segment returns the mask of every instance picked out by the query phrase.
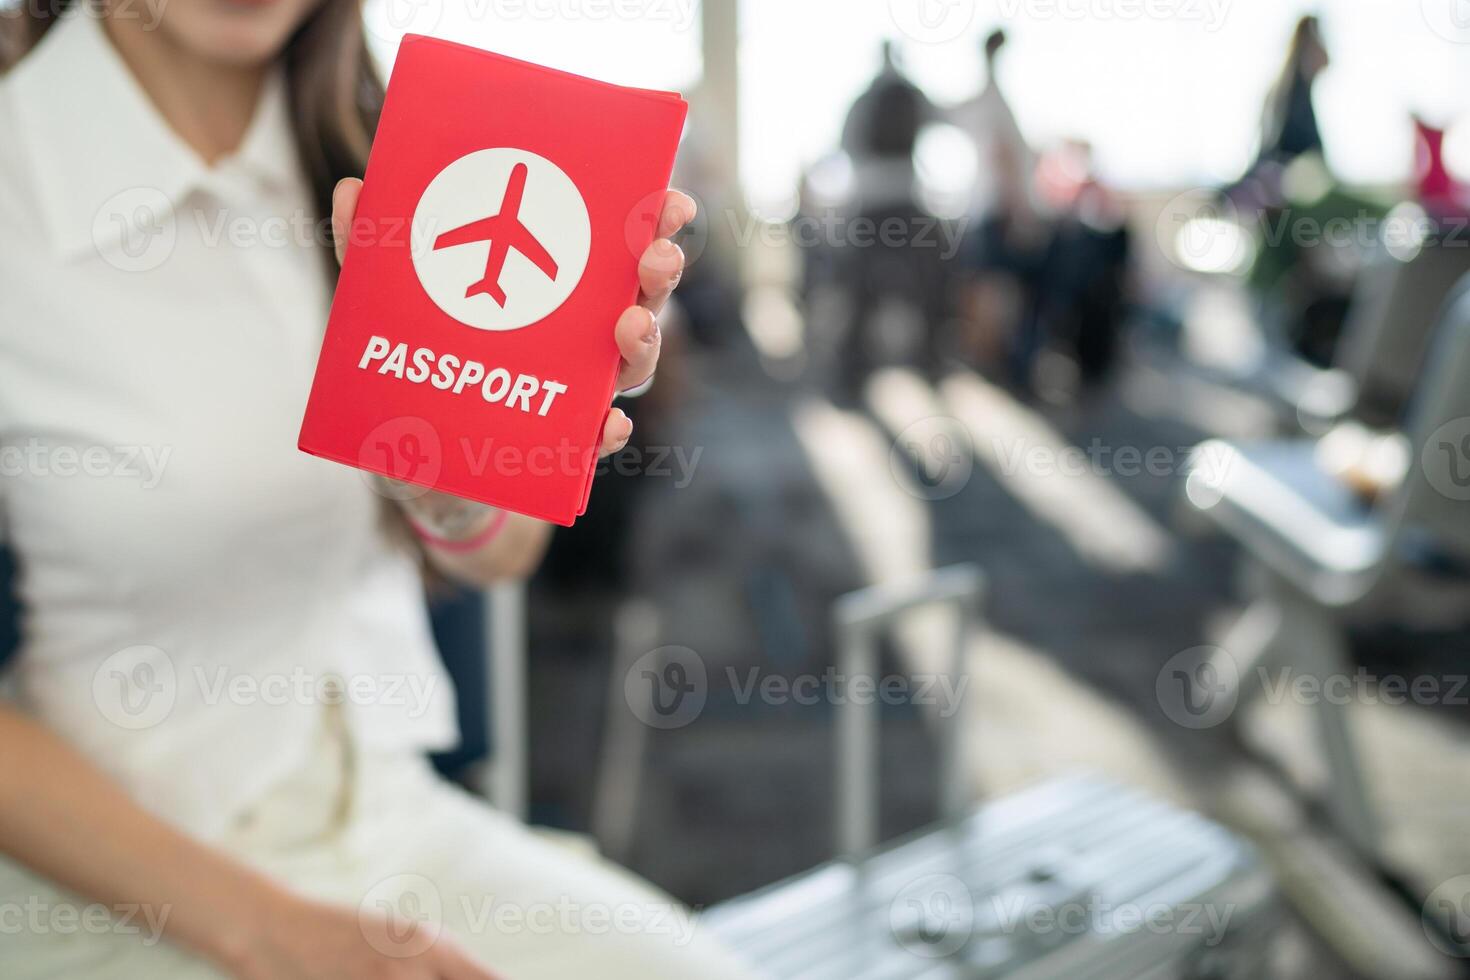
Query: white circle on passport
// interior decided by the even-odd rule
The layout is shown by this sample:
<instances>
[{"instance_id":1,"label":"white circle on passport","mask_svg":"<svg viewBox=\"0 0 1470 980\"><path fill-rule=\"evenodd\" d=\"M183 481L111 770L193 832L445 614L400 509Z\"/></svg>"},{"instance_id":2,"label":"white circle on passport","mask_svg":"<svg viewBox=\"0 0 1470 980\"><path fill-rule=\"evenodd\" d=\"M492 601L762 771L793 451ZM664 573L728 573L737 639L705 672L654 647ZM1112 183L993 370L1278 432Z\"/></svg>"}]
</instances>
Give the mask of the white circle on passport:
<instances>
[{"instance_id":1,"label":"white circle on passport","mask_svg":"<svg viewBox=\"0 0 1470 980\"><path fill-rule=\"evenodd\" d=\"M415 209L410 236L412 261L419 281L436 306L456 320L475 329L499 331L519 329L544 319L570 298L585 270L591 243L590 216L578 186L556 164L532 152L514 148L492 148L472 152L450 163L427 185Z\"/></svg>"}]
</instances>

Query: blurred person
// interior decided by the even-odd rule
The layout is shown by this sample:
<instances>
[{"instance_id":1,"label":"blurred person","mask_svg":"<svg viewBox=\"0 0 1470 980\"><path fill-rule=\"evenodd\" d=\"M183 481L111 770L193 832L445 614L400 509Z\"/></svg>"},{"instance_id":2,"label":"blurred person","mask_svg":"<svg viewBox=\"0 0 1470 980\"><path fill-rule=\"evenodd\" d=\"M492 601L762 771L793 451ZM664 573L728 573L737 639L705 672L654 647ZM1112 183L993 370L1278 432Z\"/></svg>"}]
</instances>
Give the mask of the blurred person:
<instances>
[{"instance_id":1,"label":"blurred person","mask_svg":"<svg viewBox=\"0 0 1470 980\"><path fill-rule=\"evenodd\" d=\"M1311 155L1325 162L1325 151L1313 100L1313 90L1318 77L1330 66L1330 57L1322 37L1320 21L1314 15L1300 18L1293 32L1283 66L1266 97L1261 119L1256 157L1242 178L1227 190L1229 198L1245 209L1255 210L1280 205L1283 194L1282 182L1285 170L1302 156Z\"/></svg>"},{"instance_id":2,"label":"blurred person","mask_svg":"<svg viewBox=\"0 0 1470 980\"><path fill-rule=\"evenodd\" d=\"M1330 65L1330 57L1322 37L1320 21L1314 16L1306 16L1299 21L1293 33L1284 66L1268 97L1262 123L1260 159L1285 165L1303 154L1325 152L1313 101L1313 87L1320 76Z\"/></svg>"},{"instance_id":3,"label":"blurred person","mask_svg":"<svg viewBox=\"0 0 1470 980\"><path fill-rule=\"evenodd\" d=\"M940 115L929 99L901 70L894 42L884 41L881 51L882 64L875 78L849 109L841 137L841 146L853 163L857 209L865 211L912 204L917 195L914 155L921 130Z\"/></svg>"},{"instance_id":4,"label":"blurred person","mask_svg":"<svg viewBox=\"0 0 1470 980\"><path fill-rule=\"evenodd\" d=\"M1018 375L1028 382L1037 352L1048 344L1070 354L1085 386L1103 381L1115 362L1130 299L1132 246L1124 203L1097 173L1090 143L1072 139L1046 155L1037 177L1045 200L1057 217L1041 264L1037 305L1019 351Z\"/></svg>"},{"instance_id":5,"label":"blurred person","mask_svg":"<svg viewBox=\"0 0 1470 980\"><path fill-rule=\"evenodd\" d=\"M948 110L949 120L969 136L977 151L977 166L971 204L972 213L980 217L999 216L1016 220L1035 217L1031 188L1035 157L1022 132L999 81L998 62L1007 41L1006 33L998 28L985 37L982 48L986 79L980 93Z\"/></svg>"},{"instance_id":6,"label":"blurred person","mask_svg":"<svg viewBox=\"0 0 1470 980\"><path fill-rule=\"evenodd\" d=\"M1266 97L1257 156L1245 175L1225 193L1255 237L1257 246L1246 282L1260 308L1259 320L1276 345L1322 367L1331 363L1342 331L1356 275L1366 255L1356 242L1335 241L1317 230L1357 226L1383 218L1382 205L1362 198L1343 187L1330 170L1314 106L1314 85L1331 63L1318 18L1309 15L1296 23L1282 70Z\"/></svg>"},{"instance_id":7,"label":"blurred person","mask_svg":"<svg viewBox=\"0 0 1470 980\"><path fill-rule=\"evenodd\" d=\"M671 900L619 870L551 845L433 774L423 752L454 743L453 696L428 636L420 569L478 583L529 572L547 543L547 525L443 494L371 489L360 473L298 452L294 445L336 274L352 216L383 90L366 53L358 0L172 0L162 5L62 3L26 5L6 16L0 96L0 278L8 327L0 337L0 444L35 456L0 482L0 533L18 560L26 629L11 675L16 696L0 705L0 871L0 906L59 910L86 901L131 918L104 928L7 930L0 956L5 977L298 980L385 978L739 977L743 972L694 935L667 928L681 912ZM620 390L651 377L660 347L656 316L681 274L682 255L664 239L693 217L693 201L671 191L652 247L640 260L641 301L612 324L622 355ZM126 458L102 475L59 478L63 453ZM629 440L630 422L613 408L602 431L604 455ZM169 453L148 483L129 477L142 449ZM607 930L575 918L601 910L637 927ZM309 235L265 237L306 217ZM261 229L260 241L235 240L240 220ZM522 914L521 928L503 927L505 908Z\"/></svg>"},{"instance_id":8,"label":"blurred person","mask_svg":"<svg viewBox=\"0 0 1470 980\"><path fill-rule=\"evenodd\" d=\"M730 151L722 146L715 128L703 123L714 106L697 90L692 97L690 116L676 163L674 180L700 203L698 222L680 233L680 239L693 241L693 254L681 282L678 304L690 343L701 349L723 349L740 345L747 336L740 321L740 265L736 240L729 232L730 216L741 214L742 202L738 184L729 170ZM727 220L715 222L713 216L725 216Z\"/></svg>"},{"instance_id":9,"label":"blurred person","mask_svg":"<svg viewBox=\"0 0 1470 980\"><path fill-rule=\"evenodd\" d=\"M840 350L839 395L845 400L855 398L868 373L875 365L896 359L912 358L931 373L939 369L939 332L948 308L946 271L939 250L938 220L919 201L915 155L920 133L940 116L930 99L901 71L893 42L882 45L882 65L876 77L848 111L840 142L852 164L852 193L837 240L830 243L837 280L846 296L849 313Z\"/></svg>"},{"instance_id":10,"label":"blurred person","mask_svg":"<svg viewBox=\"0 0 1470 980\"><path fill-rule=\"evenodd\" d=\"M982 48L986 79L980 93L949 110L949 120L968 135L975 146L977 166L970 207L971 227L964 244L965 268L961 352L967 361L979 364L996 361L1015 342L1022 321L1033 314L1038 299L1038 278L1048 230L1036 207L1031 190L1036 158L1024 137L998 79L998 61L1008 37L998 28L985 37Z\"/></svg>"}]
</instances>

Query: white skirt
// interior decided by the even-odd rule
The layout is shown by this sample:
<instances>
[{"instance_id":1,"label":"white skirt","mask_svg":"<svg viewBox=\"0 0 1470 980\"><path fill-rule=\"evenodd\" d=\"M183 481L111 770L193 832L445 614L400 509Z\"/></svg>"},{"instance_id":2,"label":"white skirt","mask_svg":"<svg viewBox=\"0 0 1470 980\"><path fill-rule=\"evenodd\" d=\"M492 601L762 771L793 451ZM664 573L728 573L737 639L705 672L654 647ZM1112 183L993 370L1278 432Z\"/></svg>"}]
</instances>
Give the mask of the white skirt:
<instances>
[{"instance_id":1,"label":"white skirt","mask_svg":"<svg viewBox=\"0 0 1470 980\"><path fill-rule=\"evenodd\" d=\"M418 755L358 756L334 715L329 717L307 764L238 820L219 847L307 895L354 908L395 910L421 924L386 954L413 955L442 928L488 968L512 980L594 977L604 980L751 980L752 975L702 932L697 915L619 868L543 839L442 778ZM213 980L221 975L209 964L160 938L168 909L105 907L83 901L10 862L0 861L0 974L9 980ZM375 943L398 942L375 934Z\"/></svg>"}]
</instances>

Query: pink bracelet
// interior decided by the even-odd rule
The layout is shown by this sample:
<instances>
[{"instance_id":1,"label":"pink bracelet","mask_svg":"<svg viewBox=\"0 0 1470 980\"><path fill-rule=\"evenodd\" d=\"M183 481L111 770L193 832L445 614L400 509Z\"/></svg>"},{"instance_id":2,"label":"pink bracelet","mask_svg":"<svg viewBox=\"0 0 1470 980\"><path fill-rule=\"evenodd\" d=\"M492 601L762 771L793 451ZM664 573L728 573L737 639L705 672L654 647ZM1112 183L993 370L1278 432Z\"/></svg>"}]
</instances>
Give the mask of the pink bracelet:
<instances>
[{"instance_id":1,"label":"pink bracelet","mask_svg":"<svg viewBox=\"0 0 1470 980\"><path fill-rule=\"evenodd\" d=\"M490 543L503 530L509 515L508 511L500 509L486 528L470 538L460 540L445 538L426 528L410 515L406 515L409 524L417 537L426 544L446 552L455 553L464 553L476 551Z\"/></svg>"}]
</instances>

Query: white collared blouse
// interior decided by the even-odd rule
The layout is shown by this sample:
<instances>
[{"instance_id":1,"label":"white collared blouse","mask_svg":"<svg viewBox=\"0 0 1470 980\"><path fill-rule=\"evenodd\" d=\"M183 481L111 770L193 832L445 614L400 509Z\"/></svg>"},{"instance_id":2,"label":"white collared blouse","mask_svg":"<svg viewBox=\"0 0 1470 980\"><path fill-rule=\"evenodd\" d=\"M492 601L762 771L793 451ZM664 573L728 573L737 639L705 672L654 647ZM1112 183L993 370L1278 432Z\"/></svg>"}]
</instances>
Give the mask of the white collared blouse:
<instances>
[{"instance_id":1,"label":"white collared blouse","mask_svg":"<svg viewBox=\"0 0 1470 980\"><path fill-rule=\"evenodd\" d=\"M0 534L21 561L20 595L26 614L23 646L11 670L19 702L115 777L145 806L202 837L217 834L301 758L327 698L341 699L357 736L367 744L412 749L449 746L456 740L452 691L432 644L416 567L384 536L380 500L356 471L300 453L294 446L331 296L322 258L322 228L293 148L284 83L273 77L239 152L208 167L169 129L89 13L66 16L0 83Z\"/></svg>"}]
</instances>

